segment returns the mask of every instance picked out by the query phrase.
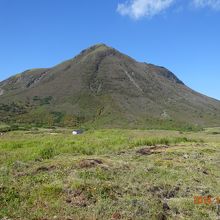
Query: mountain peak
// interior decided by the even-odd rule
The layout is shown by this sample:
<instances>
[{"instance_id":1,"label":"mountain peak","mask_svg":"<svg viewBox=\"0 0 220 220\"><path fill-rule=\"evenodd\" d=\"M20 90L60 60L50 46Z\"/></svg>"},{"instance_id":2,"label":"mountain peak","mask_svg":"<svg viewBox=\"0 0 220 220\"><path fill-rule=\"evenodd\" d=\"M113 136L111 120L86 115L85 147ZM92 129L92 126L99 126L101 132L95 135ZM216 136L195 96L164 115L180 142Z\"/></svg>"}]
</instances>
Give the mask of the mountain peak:
<instances>
[{"instance_id":1,"label":"mountain peak","mask_svg":"<svg viewBox=\"0 0 220 220\"><path fill-rule=\"evenodd\" d=\"M91 53L90 52L98 51L102 51L112 49L114 49L110 47L105 44L101 43L97 43L99 44L96 44L92 46L89 47L89 48L82 50L83 51L79 54Z\"/></svg>"},{"instance_id":2,"label":"mountain peak","mask_svg":"<svg viewBox=\"0 0 220 220\"><path fill-rule=\"evenodd\" d=\"M111 56L120 57L126 57L131 59L129 60L133 60L133 59L122 53L114 48L107 45L103 43L98 43L81 51L78 55L73 58L74 60L76 57L77 61L79 58L81 61L86 59L89 58L89 60L92 56L93 58L95 57L102 60L105 57Z\"/></svg>"},{"instance_id":3,"label":"mountain peak","mask_svg":"<svg viewBox=\"0 0 220 220\"><path fill-rule=\"evenodd\" d=\"M100 48L100 47L108 49L111 48L111 47L103 43L99 43L95 44L89 47L90 48Z\"/></svg>"}]
</instances>

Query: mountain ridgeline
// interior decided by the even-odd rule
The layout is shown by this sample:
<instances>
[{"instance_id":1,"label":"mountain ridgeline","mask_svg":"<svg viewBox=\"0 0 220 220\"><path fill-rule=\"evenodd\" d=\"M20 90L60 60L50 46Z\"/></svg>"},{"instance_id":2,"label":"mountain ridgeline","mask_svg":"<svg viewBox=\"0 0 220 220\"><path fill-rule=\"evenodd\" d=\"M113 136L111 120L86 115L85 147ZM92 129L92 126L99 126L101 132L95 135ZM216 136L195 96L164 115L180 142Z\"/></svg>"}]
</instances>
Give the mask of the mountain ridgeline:
<instances>
[{"instance_id":1,"label":"mountain ridgeline","mask_svg":"<svg viewBox=\"0 0 220 220\"><path fill-rule=\"evenodd\" d=\"M8 124L13 123L28 124L40 126L63 126L107 128L117 127L122 128L168 128L170 129L199 126L203 127L210 126L220 126L220 102L216 100L198 93L189 88L171 72L165 68L145 63L138 62L114 49L103 44L98 44L83 51L76 57L51 68L33 69L14 76L4 81L0 82L0 121Z\"/></svg>"}]
</instances>

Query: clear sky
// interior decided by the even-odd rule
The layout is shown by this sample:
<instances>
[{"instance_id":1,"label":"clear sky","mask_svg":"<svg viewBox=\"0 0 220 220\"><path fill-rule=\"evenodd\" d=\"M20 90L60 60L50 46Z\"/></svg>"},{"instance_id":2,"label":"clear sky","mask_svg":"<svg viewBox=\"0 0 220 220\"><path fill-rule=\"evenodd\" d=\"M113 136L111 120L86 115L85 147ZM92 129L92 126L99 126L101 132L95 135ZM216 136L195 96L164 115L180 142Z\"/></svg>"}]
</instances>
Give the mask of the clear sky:
<instances>
[{"instance_id":1,"label":"clear sky","mask_svg":"<svg viewBox=\"0 0 220 220\"><path fill-rule=\"evenodd\" d=\"M157 64L168 68L190 87L209 96L215 97L220 100L220 0L125 0L0 0L0 81L14 74L31 68L44 67L50 67L76 55L83 49L97 43L104 43L117 49L140 61Z\"/></svg>"}]
</instances>

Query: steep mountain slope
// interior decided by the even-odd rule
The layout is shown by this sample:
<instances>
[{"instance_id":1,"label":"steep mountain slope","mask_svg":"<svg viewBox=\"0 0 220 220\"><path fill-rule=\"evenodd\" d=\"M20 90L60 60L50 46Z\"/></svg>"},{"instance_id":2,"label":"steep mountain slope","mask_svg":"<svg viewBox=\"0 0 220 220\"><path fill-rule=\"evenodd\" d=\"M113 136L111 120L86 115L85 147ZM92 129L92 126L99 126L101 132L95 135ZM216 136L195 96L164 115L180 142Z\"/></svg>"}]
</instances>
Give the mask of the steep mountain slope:
<instances>
[{"instance_id":1,"label":"steep mountain slope","mask_svg":"<svg viewBox=\"0 0 220 220\"><path fill-rule=\"evenodd\" d=\"M220 102L200 94L190 89L172 73L167 69L150 64L140 63L114 49L102 44L98 44L83 51L75 58L62 63L52 68L42 69L34 69L14 76L0 83L0 120L6 122L14 121L19 122L40 124L77 125L82 123L102 127L163 127L172 126L176 127L190 124L204 126L216 126L220 125Z\"/></svg>"}]
</instances>

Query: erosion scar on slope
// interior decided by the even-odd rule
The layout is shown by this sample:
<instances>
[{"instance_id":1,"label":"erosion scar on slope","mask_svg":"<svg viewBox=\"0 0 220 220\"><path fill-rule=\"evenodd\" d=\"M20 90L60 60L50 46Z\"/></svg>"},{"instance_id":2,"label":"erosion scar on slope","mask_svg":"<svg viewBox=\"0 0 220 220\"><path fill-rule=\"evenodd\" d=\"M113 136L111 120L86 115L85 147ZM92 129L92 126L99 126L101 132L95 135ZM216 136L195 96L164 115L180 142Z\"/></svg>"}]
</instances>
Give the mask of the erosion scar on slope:
<instances>
[{"instance_id":1,"label":"erosion scar on slope","mask_svg":"<svg viewBox=\"0 0 220 220\"><path fill-rule=\"evenodd\" d=\"M4 91L3 89L0 89L0 96L3 95Z\"/></svg>"},{"instance_id":2,"label":"erosion scar on slope","mask_svg":"<svg viewBox=\"0 0 220 220\"><path fill-rule=\"evenodd\" d=\"M143 91L140 87L135 81L130 74L126 71L124 71L127 76L129 79L137 89L143 93Z\"/></svg>"}]
</instances>

